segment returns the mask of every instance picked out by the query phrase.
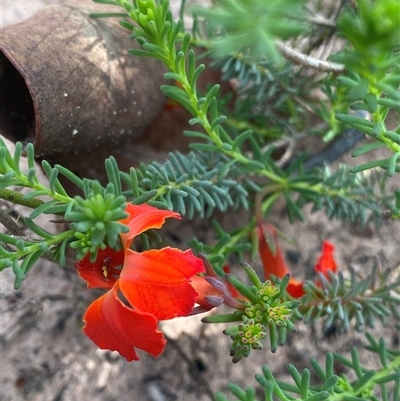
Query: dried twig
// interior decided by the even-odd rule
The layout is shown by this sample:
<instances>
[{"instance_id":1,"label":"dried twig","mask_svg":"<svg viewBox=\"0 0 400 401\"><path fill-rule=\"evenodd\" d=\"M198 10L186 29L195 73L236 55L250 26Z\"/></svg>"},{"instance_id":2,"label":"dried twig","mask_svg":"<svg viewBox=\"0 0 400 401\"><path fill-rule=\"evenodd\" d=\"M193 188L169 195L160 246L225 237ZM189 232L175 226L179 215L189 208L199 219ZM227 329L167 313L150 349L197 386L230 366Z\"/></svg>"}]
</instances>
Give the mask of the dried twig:
<instances>
[{"instance_id":1,"label":"dried twig","mask_svg":"<svg viewBox=\"0 0 400 401\"><path fill-rule=\"evenodd\" d=\"M341 64L321 60L311 57L291 48L278 40L277 47L280 51L284 57L294 62L294 63L318 70L322 72L332 72L336 74L342 74L345 70L345 66Z\"/></svg>"},{"instance_id":2,"label":"dried twig","mask_svg":"<svg viewBox=\"0 0 400 401\"><path fill-rule=\"evenodd\" d=\"M14 236L24 236L24 232L23 231L6 212L0 209L0 223Z\"/></svg>"}]
</instances>

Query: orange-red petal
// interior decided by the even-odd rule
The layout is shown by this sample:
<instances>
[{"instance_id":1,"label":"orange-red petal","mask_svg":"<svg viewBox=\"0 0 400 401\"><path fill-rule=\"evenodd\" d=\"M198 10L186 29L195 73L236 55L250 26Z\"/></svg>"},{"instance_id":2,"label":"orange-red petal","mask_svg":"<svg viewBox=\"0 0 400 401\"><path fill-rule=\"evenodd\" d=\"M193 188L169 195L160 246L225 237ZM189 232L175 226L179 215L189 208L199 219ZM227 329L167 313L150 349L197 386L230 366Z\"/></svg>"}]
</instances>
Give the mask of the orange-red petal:
<instances>
[{"instance_id":1,"label":"orange-red petal","mask_svg":"<svg viewBox=\"0 0 400 401\"><path fill-rule=\"evenodd\" d=\"M162 352L165 346L166 342L161 331L158 330L157 319L151 314L134 309L124 305L118 297L118 282L114 288L93 302L87 310L83 318L85 325L83 329L84 333L100 348L119 352L127 361L138 360L139 358L135 350L136 347L156 357Z\"/></svg>"},{"instance_id":2,"label":"orange-red petal","mask_svg":"<svg viewBox=\"0 0 400 401\"><path fill-rule=\"evenodd\" d=\"M190 250L183 252L177 249L167 247L160 250L151 250L140 253L135 252L130 249L126 250L125 261L121 274L119 284L122 292L131 305L140 310L155 315L158 320L165 320L180 316L187 316L193 307L197 294L190 284L190 277L205 271L203 263L199 258L195 257Z\"/></svg>"},{"instance_id":3,"label":"orange-red petal","mask_svg":"<svg viewBox=\"0 0 400 401\"><path fill-rule=\"evenodd\" d=\"M293 278L290 278L286 291L294 298L301 298L305 293L303 287L303 285L304 283Z\"/></svg>"},{"instance_id":4,"label":"orange-red petal","mask_svg":"<svg viewBox=\"0 0 400 401\"><path fill-rule=\"evenodd\" d=\"M126 225L130 228L128 233L121 234L121 239L124 249L129 248L134 238L149 229L161 228L167 218L180 218L179 214L175 212L166 210L161 210L146 204L138 205L127 204L125 211L130 215L126 218L118 222Z\"/></svg>"},{"instance_id":5,"label":"orange-red petal","mask_svg":"<svg viewBox=\"0 0 400 401\"><path fill-rule=\"evenodd\" d=\"M323 241L322 252L315 266L315 271L324 275L328 278L328 271L337 272L337 265L335 260L333 256L334 249L334 245L328 241Z\"/></svg>"},{"instance_id":6,"label":"orange-red petal","mask_svg":"<svg viewBox=\"0 0 400 401\"><path fill-rule=\"evenodd\" d=\"M287 274L291 274L286 264L281 250L277 241L277 237L275 228L271 225L267 224L262 224L257 227L258 233L258 246L260 258L262 262L263 266L265 279L270 279L270 275L272 274L279 278L283 278ZM268 241L273 241L273 244L268 244ZM273 253L271 249L273 247L276 253Z\"/></svg>"},{"instance_id":7,"label":"orange-red petal","mask_svg":"<svg viewBox=\"0 0 400 401\"><path fill-rule=\"evenodd\" d=\"M87 288L103 288L108 289L112 288L117 278L112 274L115 269L123 264L124 260L124 250L116 251L108 247L103 250L99 250L95 262L90 262L90 255L86 255L83 259L77 262L75 266L80 277L87 282Z\"/></svg>"}]
</instances>

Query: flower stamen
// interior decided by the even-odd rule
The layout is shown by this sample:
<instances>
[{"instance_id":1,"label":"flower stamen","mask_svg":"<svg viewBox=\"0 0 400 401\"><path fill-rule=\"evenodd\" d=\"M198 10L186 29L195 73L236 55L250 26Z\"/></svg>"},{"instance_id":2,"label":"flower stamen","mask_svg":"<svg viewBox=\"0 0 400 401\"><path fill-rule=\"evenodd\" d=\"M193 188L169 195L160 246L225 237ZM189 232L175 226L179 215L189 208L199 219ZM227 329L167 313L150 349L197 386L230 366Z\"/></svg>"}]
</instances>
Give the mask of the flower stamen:
<instances>
[{"instance_id":1,"label":"flower stamen","mask_svg":"<svg viewBox=\"0 0 400 401\"><path fill-rule=\"evenodd\" d=\"M109 270L112 259L111 257L107 257L103 259L103 264L102 268L103 280L105 281L109 281L108 275L109 277Z\"/></svg>"}]
</instances>

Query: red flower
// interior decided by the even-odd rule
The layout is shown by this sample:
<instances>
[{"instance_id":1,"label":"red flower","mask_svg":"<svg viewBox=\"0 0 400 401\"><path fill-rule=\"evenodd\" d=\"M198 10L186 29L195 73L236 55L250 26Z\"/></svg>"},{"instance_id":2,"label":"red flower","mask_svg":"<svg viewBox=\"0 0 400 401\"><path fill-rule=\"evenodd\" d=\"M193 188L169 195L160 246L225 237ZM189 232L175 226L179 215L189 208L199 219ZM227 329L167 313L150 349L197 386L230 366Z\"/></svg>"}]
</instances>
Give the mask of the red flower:
<instances>
[{"instance_id":1,"label":"red flower","mask_svg":"<svg viewBox=\"0 0 400 401\"><path fill-rule=\"evenodd\" d=\"M199 295L190 283L198 274L205 272L204 263L189 250L184 252L177 249L168 247L158 250L151 250L139 253L129 248L135 237L149 229L160 228L168 217L179 218L179 214L145 205L136 206L128 204L126 210L130 216L120 222L129 226L129 232L121 235L121 239L124 249L120 251L115 251L109 248L99 252L96 261L92 264L87 256L75 265L81 278L87 281L89 288L105 288L110 290L90 305L83 318L85 324L84 333L102 349L116 350L129 361L139 360L134 348L141 349L156 357L163 351L166 341L157 327L158 320L165 320L180 316L187 316L191 311Z\"/></svg>"},{"instance_id":2,"label":"red flower","mask_svg":"<svg viewBox=\"0 0 400 401\"><path fill-rule=\"evenodd\" d=\"M336 272L337 271L337 267L336 262L333 257L334 245L327 241L324 241L323 244L322 249L322 253L318 259L318 260L315 266L315 271L319 273L321 273L325 276L328 277L328 271Z\"/></svg>"},{"instance_id":3,"label":"red flower","mask_svg":"<svg viewBox=\"0 0 400 401\"><path fill-rule=\"evenodd\" d=\"M275 228L271 225L267 224L263 224L258 226L259 253L264 269L265 280L269 280L272 274L282 279L287 274L291 274L284 259L282 252L277 241L277 236ZM300 298L304 293L303 288L303 282L301 282L291 276L286 290L293 298Z\"/></svg>"},{"instance_id":4,"label":"red flower","mask_svg":"<svg viewBox=\"0 0 400 401\"><path fill-rule=\"evenodd\" d=\"M277 277L282 278L287 274L291 274L291 273L287 266L277 240L276 230L272 225L266 224L262 224L257 227L258 232L259 248L259 254L263 265L264 271L265 279L270 279L271 273ZM322 273L325 277L329 277L327 272L331 271L336 272L337 268L336 263L333 257L334 246L326 240L323 243L322 253L315 266L315 271L318 273ZM299 281L291 276L286 291L294 298L300 298L305 294L303 287L304 282ZM315 284L320 285L319 280L317 280Z\"/></svg>"}]
</instances>

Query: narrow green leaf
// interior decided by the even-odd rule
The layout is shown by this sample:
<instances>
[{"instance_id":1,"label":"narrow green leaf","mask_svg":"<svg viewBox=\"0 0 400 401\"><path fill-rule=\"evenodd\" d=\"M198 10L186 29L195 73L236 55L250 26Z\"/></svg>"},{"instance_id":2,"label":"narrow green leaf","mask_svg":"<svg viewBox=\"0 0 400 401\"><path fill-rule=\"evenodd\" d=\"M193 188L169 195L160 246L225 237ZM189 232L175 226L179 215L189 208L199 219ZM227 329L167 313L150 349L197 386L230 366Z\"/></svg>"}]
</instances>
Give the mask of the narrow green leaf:
<instances>
[{"instance_id":1,"label":"narrow green leaf","mask_svg":"<svg viewBox=\"0 0 400 401\"><path fill-rule=\"evenodd\" d=\"M221 148L226 151L228 151L228 152L232 150L232 146L228 143L223 143Z\"/></svg>"},{"instance_id":2,"label":"narrow green leaf","mask_svg":"<svg viewBox=\"0 0 400 401\"><path fill-rule=\"evenodd\" d=\"M109 158L105 160L105 166L109 182L113 184L115 190L113 191L116 196L120 196L122 193L122 189L121 182L120 173L116 159L112 156L109 157Z\"/></svg>"},{"instance_id":3,"label":"narrow green leaf","mask_svg":"<svg viewBox=\"0 0 400 401\"><path fill-rule=\"evenodd\" d=\"M39 196L47 195L49 194L48 190L36 190L38 191L33 191L23 195L23 199L25 200L29 200L35 198Z\"/></svg>"},{"instance_id":4,"label":"narrow green leaf","mask_svg":"<svg viewBox=\"0 0 400 401\"><path fill-rule=\"evenodd\" d=\"M58 245L57 254L57 260L60 266L61 267L65 267L66 263L66 247L69 241L69 238L65 238L62 242L62 243Z\"/></svg>"},{"instance_id":5,"label":"narrow green leaf","mask_svg":"<svg viewBox=\"0 0 400 401\"><path fill-rule=\"evenodd\" d=\"M139 196L139 190L138 181L137 172L135 168L131 167L129 171L130 175L129 174L130 180L130 184L132 189L132 193L135 198L138 198Z\"/></svg>"},{"instance_id":6,"label":"narrow green leaf","mask_svg":"<svg viewBox=\"0 0 400 401\"><path fill-rule=\"evenodd\" d=\"M378 100L378 104L384 106L391 108L398 111L400 110L400 102L397 100L393 100L389 98L381 98L379 99Z\"/></svg>"},{"instance_id":7,"label":"narrow green leaf","mask_svg":"<svg viewBox=\"0 0 400 401\"><path fill-rule=\"evenodd\" d=\"M203 198L205 202L209 207L214 208L215 208L216 205L212 197L206 192L204 188L200 187L195 188L197 189Z\"/></svg>"},{"instance_id":8,"label":"narrow green leaf","mask_svg":"<svg viewBox=\"0 0 400 401\"><path fill-rule=\"evenodd\" d=\"M241 318L241 314L232 313L232 314L211 315L205 317L201 319L202 322L207 323L222 323L237 322L242 320Z\"/></svg>"},{"instance_id":9,"label":"narrow green leaf","mask_svg":"<svg viewBox=\"0 0 400 401\"><path fill-rule=\"evenodd\" d=\"M93 0L93 2L101 4L107 4L116 6L121 7L121 4L116 1L112 0Z\"/></svg>"},{"instance_id":10,"label":"narrow green leaf","mask_svg":"<svg viewBox=\"0 0 400 401\"><path fill-rule=\"evenodd\" d=\"M295 366L293 364L289 363L287 367L288 370L298 388L301 389L301 376L299 372Z\"/></svg>"},{"instance_id":11,"label":"narrow green leaf","mask_svg":"<svg viewBox=\"0 0 400 401\"><path fill-rule=\"evenodd\" d=\"M263 170L265 169L265 165L262 163L254 160L250 160L246 165L248 168L256 170Z\"/></svg>"},{"instance_id":12,"label":"narrow green leaf","mask_svg":"<svg viewBox=\"0 0 400 401\"><path fill-rule=\"evenodd\" d=\"M359 148L353 151L351 154L352 157L357 157L367 153L373 150L386 146L384 143L380 142L374 142L362 146Z\"/></svg>"},{"instance_id":13,"label":"narrow green leaf","mask_svg":"<svg viewBox=\"0 0 400 401\"><path fill-rule=\"evenodd\" d=\"M263 156L263 155L261 151L261 145L257 142L256 137L252 135L248 138L249 142L250 145L254 155L254 159L256 159L260 160Z\"/></svg>"},{"instance_id":14,"label":"narrow green leaf","mask_svg":"<svg viewBox=\"0 0 400 401\"><path fill-rule=\"evenodd\" d=\"M390 381L400 380L400 371L398 372L392 373L382 377L374 379L374 382L379 384L391 382Z\"/></svg>"},{"instance_id":15,"label":"narrow green leaf","mask_svg":"<svg viewBox=\"0 0 400 401\"><path fill-rule=\"evenodd\" d=\"M193 115L197 115L196 111L195 110L191 104L188 96L184 90L180 88L174 86L168 85L162 85L161 88L162 92L167 96L171 98L179 103L183 106Z\"/></svg>"},{"instance_id":16,"label":"narrow green leaf","mask_svg":"<svg viewBox=\"0 0 400 401\"><path fill-rule=\"evenodd\" d=\"M103 18L127 18L128 16L128 14L123 12L120 13L116 12L114 13L111 12L107 13L90 13L90 18L98 19ZM94 1L96 0L92 0ZM115 5L114 3L113 5Z\"/></svg>"},{"instance_id":17,"label":"narrow green leaf","mask_svg":"<svg viewBox=\"0 0 400 401\"><path fill-rule=\"evenodd\" d=\"M313 358L310 361L311 364L314 370L317 374L320 380L326 380L327 375L322 367L318 362L318 361ZM327 390L327 387L326 389L323 390Z\"/></svg>"},{"instance_id":18,"label":"narrow green leaf","mask_svg":"<svg viewBox=\"0 0 400 401\"><path fill-rule=\"evenodd\" d=\"M35 168L33 167L29 169L27 176L29 183L33 185L39 183L39 181L37 177Z\"/></svg>"},{"instance_id":19,"label":"narrow green leaf","mask_svg":"<svg viewBox=\"0 0 400 401\"><path fill-rule=\"evenodd\" d=\"M371 401L366 398L359 396L353 396L344 394L342 400L345 401Z\"/></svg>"},{"instance_id":20,"label":"narrow green leaf","mask_svg":"<svg viewBox=\"0 0 400 401\"><path fill-rule=\"evenodd\" d=\"M193 125L198 124L202 126L206 125L205 124L205 121L199 118L195 117L196 118L193 118L188 121L190 125ZM201 133L196 133L198 134L194 136L201 137L207 139L209 139L208 135L204 134L198 135Z\"/></svg>"},{"instance_id":21,"label":"narrow green leaf","mask_svg":"<svg viewBox=\"0 0 400 401\"><path fill-rule=\"evenodd\" d=\"M392 87L391 86L381 82L378 82L376 85L378 89L380 89L384 92L385 92L387 96L386 98L397 100L398 103L400 103L400 93L398 90L398 88L396 89Z\"/></svg>"},{"instance_id":22,"label":"narrow green leaf","mask_svg":"<svg viewBox=\"0 0 400 401\"><path fill-rule=\"evenodd\" d=\"M189 32L187 32L186 34L185 32L180 50L180 52L182 52L185 56L190 52L188 51L190 44L191 36ZM184 67L184 64L183 65Z\"/></svg>"},{"instance_id":23,"label":"narrow green leaf","mask_svg":"<svg viewBox=\"0 0 400 401\"><path fill-rule=\"evenodd\" d=\"M350 126L368 134L372 134L373 127L374 125L372 122L360 117L352 115L338 113L335 117L340 121Z\"/></svg>"},{"instance_id":24,"label":"narrow green leaf","mask_svg":"<svg viewBox=\"0 0 400 401\"><path fill-rule=\"evenodd\" d=\"M145 203L157 196L158 192L156 189L151 190L147 191L132 201L132 204L137 205Z\"/></svg>"},{"instance_id":25,"label":"narrow green leaf","mask_svg":"<svg viewBox=\"0 0 400 401\"><path fill-rule=\"evenodd\" d=\"M244 141L246 141L249 137L253 135L253 131L251 130L246 130L240 134L233 140L232 145L233 149L236 149L240 147Z\"/></svg>"},{"instance_id":26,"label":"narrow green leaf","mask_svg":"<svg viewBox=\"0 0 400 401\"><path fill-rule=\"evenodd\" d=\"M338 376L336 375L332 375L325 381L321 387L321 391L330 391L335 384L336 384L338 380Z\"/></svg>"},{"instance_id":27,"label":"narrow green leaf","mask_svg":"<svg viewBox=\"0 0 400 401\"><path fill-rule=\"evenodd\" d=\"M32 143L28 143L26 147L26 150L27 158L29 172L30 171L35 169L35 164L36 164L34 147ZM35 176L36 180L35 182L38 182L37 177L36 178Z\"/></svg>"},{"instance_id":28,"label":"narrow green leaf","mask_svg":"<svg viewBox=\"0 0 400 401\"><path fill-rule=\"evenodd\" d=\"M57 204L60 201L55 200L51 200L51 201L44 203L39 206L33 210L29 217L31 218L29 219L33 219L44 213L46 213L48 209Z\"/></svg>"},{"instance_id":29,"label":"narrow green leaf","mask_svg":"<svg viewBox=\"0 0 400 401\"><path fill-rule=\"evenodd\" d=\"M319 392L303 400L306 401L323 401L329 399L330 395L328 392L325 391ZM357 400L360 401L362 400Z\"/></svg>"},{"instance_id":30,"label":"narrow green leaf","mask_svg":"<svg viewBox=\"0 0 400 401\"><path fill-rule=\"evenodd\" d=\"M392 131L386 131L384 134L384 136L397 144L399 144L400 146L400 134L397 133Z\"/></svg>"},{"instance_id":31,"label":"narrow green leaf","mask_svg":"<svg viewBox=\"0 0 400 401\"><path fill-rule=\"evenodd\" d=\"M164 74L165 79L168 80L172 80L176 81L182 85L186 85L186 81L185 77L179 74L171 72L168 72Z\"/></svg>"},{"instance_id":32,"label":"narrow green leaf","mask_svg":"<svg viewBox=\"0 0 400 401\"><path fill-rule=\"evenodd\" d=\"M29 255L29 262L26 263L26 265L21 265L21 267L25 273L26 275L29 271L34 265L44 254L47 250L41 249L43 250L39 250ZM27 261L27 258L25 258L24 263L26 259Z\"/></svg>"},{"instance_id":33,"label":"narrow green leaf","mask_svg":"<svg viewBox=\"0 0 400 401\"><path fill-rule=\"evenodd\" d=\"M277 326L274 321L274 323L268 325L269 330L270 342L270 351L273 353L275 353L278 347L278 339Z\"/></svg>"},{"instance_id":34,"label":"narrow green leaf","mask_svg":"<svg viewBox=\"0 0 400 401\"><path fill-rule=\"evenodd\" d=\"M195 88L198 79L205 69L205 65L204 64L200 64L196 69L194 72L192 77L189 77L189 82L192 88Z\"/></svg>"},{"instance_id":35,"label":"narrow green leaf","mask_svg":"<svg viewBox=\"0 0 400 401\"><path fill-rule=\"evenodd\" d=\"M377 167L385 167L387 166L390 159L383 159L379 160L373 161L353 167L350 170L351 173L357 173L365 170L370 169Z\"/></svg>"},{"instance_id":36,"label":"narrow green leaf","mask_svg":"<svg viewBox=\"0 0 400 401\"><path fill-rule=\"evenodd\" d=\"M25 275L19 264L17 260L14 260L12 266L13 271L15 276L14 287L15 290L19 290L21 286L24 279L25 279Z\"/></svg>"},{"instance_id":37,"label":"narrow green leaf","mask_svg":"<svg viewBox=\"0 0 400 401\"><path fill-rule=\"evenodd\" d=\"M309 392L310 378L310 371L307 369L303 369L302 375L301 378L301 384L300 388L301 392L301 397L305 399L307 398Z\"/></svg>"},{"instance_id":38,"label":"narrow green leaf","mask_svg":"<svg viewBox=\"0 0 400 401\"><path fill-rule=\"evenodd\" d=\"M390 177L391 177L395 174L398 161L398 159L400 156L400 152L397 152L393 154L389 161L387 168L387 172Z\"/></svg>"},{"instance_id":39,"label":"narrow green leaf","mask_svg":"<svg viewBox=\"0 0 400 401\"><path fill-rule=\"evenodd\" d=\"M14 155L13 160L13 166L15 170L17 173L21 173L20 166L20 160L22 153L23 149L23 145L21 142L17 142L15 145ZM2 157L4 157L3 154Z\"/></svg>"},{"instance_id":40,"label":"narrow green leaf","mask_svg":"<svg viewBox=\"0 0 400 401\"><path fill-rule=\"evenodd\" d=\"M338 77L337 76L337 81L341 83L342 85L347 86L347 87L352 89L357 87L359 86L359 82L355 81L352 79L342 75Z\"/></svg>"},{"instance_id":41,"label":"narrow green leaf","mask_svg":"<svg viewBox=\"0 0 400 401\"><path fill-rule=\"evenodd\" d=\"M211 87L206 96L206 100L205 104L207 104L207 108L205 110L208 108L208 105L211 100L216 96L220 89L220 85L218 84L216 84Z\"/></svg>"},{"instance_id":42,"label":"narrow green leaf","mask_svg":"<svg viewBox=\"0 0 400 401\"><path fill-rule=\"evenodd\" d=\"M58 174L58 170L52 167L51 172L49 179L49 186L52 193L56 193L57 191L56 192L57 182L59 185L59 182L57 178Z\"/></svg>"},{"instance_id":43,"label":"narrow green leaf","mask_svg":"<svg viewBox=\"0 0 400 401\"><path fill-rule=\"evenodd\" d=\"M12 260L7 257L15 256L14 255L14 253L8 252L0 245L0 255L2 256L0 259L0 271L1 271L12 266Z\"/></svg>"},{"instance_id":44,"label":"narrow green leaf","mask_svg":"<svg viewBox=\"0 0 400 401\"><path fill-rule=\"evenodd\" d=\"M238 291L252 302L256 304L260 302L259 298L253 293L249 287L244 284L234 276L227 275L226 277L229 283L233 285Z\"/></svg>"},{"instance_id":45,"label":"narrow green leaf","mask_svg":"<svg viewBox=\"0 0 400 401\"><path fill-rule=\"evenodd\" d=\"M211 128L214 129L218 126L224 123L227 119L227 117L223 115L221 115L214 119L211 124Z\"/></svg>"},{"instance_id":46,"label":"narrow green leaf","mask_svg":"<svg viewBox=\"0 0 400 401\"><path fill-rule=\"evenodd\" d=\"M189 145L191 149L201 151L211 152L215 152L219 153L220 152L219 148L214 145L198 143L193 143Z\"/></svg>"},{"instance_id":47,"label":"narrow green leaf","mask_svg":"<svg viewBox=\"0 0 400 401\"><path fill-rule=\"evenodd\" d=\"M159 173L156 171L152 174L151 179L151 188L152 190L156 189L158 185Z\"/></svg>"},{"instance_id":48,"label":"narrow green leaf","mask_svg":"<svg viewBox=\"0 0 400 401\"><path fill-rule=\"evenodd\" d=\"M289 219L293 222L294 218L298 219L298 220L303 222L304 218L300 210L294 202L291 197L290 193L287 192L289 191L285 191L284 194L285 199L287 204L288 210Z\"/></svg>"},{"instance_id":49,"label":"narrow green leaf","mask_svg":"<svg viewBox=\"0 0 400 401\"><path fill-rule=\"evenodd\" d=\"M57 164L53 167L55 168L64 176L78 187L79 189L83 190L83 180L79 178L79 177L69 170L62 166L58 164Z\"/></svg>"},{"instance_id":50,"label":"narrow green leaf","mask_svg":"<svg viewBox=\"0 0 400 401\"><path fill-rule=\"evenodd\" d=\"M353 385L353 391L356 393L375 375L375 370L369 370L356 381Z\"/></svg>"},{"instance_id":51,"label":"narrow green leaf","mask_svg":"<svg viewBox=\"0 0 400 401\"><path fill-rule=\"evenodd\" d=\"M164 60L157 54L155 54L149 51L138 49L130 49L129 52L130 55L134 56L148 58L154 58L159 59L162 61Z\"/></svg>"}]
</instances>

